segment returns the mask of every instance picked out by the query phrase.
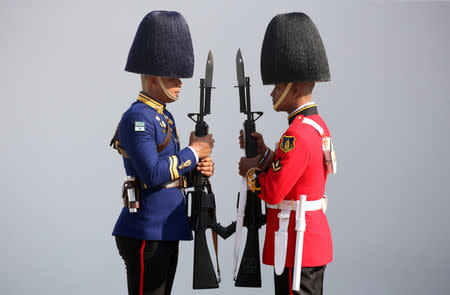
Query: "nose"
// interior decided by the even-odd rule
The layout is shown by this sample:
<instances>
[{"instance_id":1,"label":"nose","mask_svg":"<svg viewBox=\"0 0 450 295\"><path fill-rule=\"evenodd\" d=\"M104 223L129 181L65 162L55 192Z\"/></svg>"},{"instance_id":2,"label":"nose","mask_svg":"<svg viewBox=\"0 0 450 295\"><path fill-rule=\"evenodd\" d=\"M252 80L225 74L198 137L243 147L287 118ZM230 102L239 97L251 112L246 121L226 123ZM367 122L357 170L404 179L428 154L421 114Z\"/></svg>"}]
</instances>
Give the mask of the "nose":
<instances>
[{"instance_id":1,"label":"nose","mask_svg":"<svg viewBox=\"0 0 450 295\"><path fill-rule=\"evenodd\" d=\"M272 94L270 94L273 99L275 96L275 88L274 88L271 93Z\"/></svg>"}]
</instances>

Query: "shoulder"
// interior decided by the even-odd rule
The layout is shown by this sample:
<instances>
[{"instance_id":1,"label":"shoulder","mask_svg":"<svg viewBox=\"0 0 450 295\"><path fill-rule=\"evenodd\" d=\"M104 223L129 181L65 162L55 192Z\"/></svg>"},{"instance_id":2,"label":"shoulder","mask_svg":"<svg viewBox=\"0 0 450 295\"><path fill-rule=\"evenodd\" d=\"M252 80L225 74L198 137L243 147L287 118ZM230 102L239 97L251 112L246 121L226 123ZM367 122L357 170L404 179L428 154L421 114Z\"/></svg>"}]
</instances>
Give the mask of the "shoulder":
<instances>
[{"instance_id":1,"label":"shoulder","mask_svg":"<svg viewBox=\"0 0 450 295\"><path fill-rule=\"evenodd\" d=\"M121 120L121 124L134 124L136 121L141 122L152 123L157 120L158 115L156 111L146 106L145 104L136 102L135 101L123 115Z\"/></svg>"},{"instance_id":2,"label":"shoulder","mask_svg":"<svg viewBox=\"0 0 450 295\"><path fill-rule=\"evenodd\" d=\"M297 116L294 121L293 121L280 139L279 146L282 150L286 152L286 147L297 150L296 146L297 147L301 147L300 150L309 149L311 145L321 138L321 137L316 128L309 124L304 123L304 116ZM316 118L312 118L312 116L308 116L308 119L313 121L325 130L322 126L321 122L317 122Z\"/></svg>"},{"instance_id":3,"label":"shoulder","mask_svg":"<svg viewBox=\"0 0 450 295\"><path fill-rule=\"evenodd\" d=\"M313 126L315 124L320 129L328 136L330 134L327 126L322 118L318 115L313 115L306 118L302 116L298 116L290 126L288 130L291 129L293 130L290 132L296 132L299 136L306 137L310 137L318 134L318 132L317 128ZM308 124L303 120L305 119L310 120L313 124Z\"/></svg>"},{"instance_id":4,"label":"shoulder","mask_svg":"<svg viewBox=\"0 0 450 295\"><path fill-rule=\"evenodd\" d=\"M309 136L311 131L315 129L308 125L303 123L303 116L297 116L293 122L291 123L289 127L284 134L285 135L295 136L296 138L303 139Z\"/></svg>"},{"instance_id":5,"label":"shoulder","mask_svg":"<svg viewBox=\"0 0 450 295\"><path fill-rule=\"evenodd\" d=\"M296 119L283 134L281 138L279 143L278 148L286 154L292 150L299 150L296 148L300 146L304 147L307 143L307 136L305 136L304 127L300 120Z\"/></svg>"},{"instance_id":6,"label":"shoulder","mask_svg":"<svg viewBox=\"0 0 450 295\"><path fill-rule=\"evenodd\" d=\"M122 135L135 133L137 131L141 131L140 134L153 134L155 129L155 124L157 120L157 112L146 106L142 103L134 102L130 107L123 115L120 121L119 126L119 138L121 134Z\"/></svg>"}]
</instances>

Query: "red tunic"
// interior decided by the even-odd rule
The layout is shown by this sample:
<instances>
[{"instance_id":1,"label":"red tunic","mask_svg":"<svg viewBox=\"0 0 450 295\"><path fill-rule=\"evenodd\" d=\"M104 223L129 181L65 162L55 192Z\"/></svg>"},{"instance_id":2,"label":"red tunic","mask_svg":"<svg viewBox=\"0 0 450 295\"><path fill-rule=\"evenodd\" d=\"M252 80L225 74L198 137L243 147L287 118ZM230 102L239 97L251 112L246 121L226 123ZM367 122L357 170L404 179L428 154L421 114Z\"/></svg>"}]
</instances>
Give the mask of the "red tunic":
<instances>
[{"instance_id":1,"label":"red tunic","mask_svg":"<svg viewBox=\"0 0 450 295\"><path fill-rule=\"evenodd\" d=\"M317 200L323 198L327 176L322 147L322 138L316 129L310 125L302 123L303 116L297 116L283 135L278 145L270 168L257 176L260 187L259 197L269 204L277 204L284 200L299 200L299 195L306 195L308 201ZM304 236L302 267L312 267L325 265L332 261L332 245L331 234L326 216L322 210L306 212L306 230ZM267 218L266 233L263 254L263 264L274 265L274 233L279 229L279 220L277 215L280 210L272 209L267 209ZM295 226L295 211L291 211L288 233L288 245L286 261L286 267L293 267L296 237ZM331 136L325 123L319 115L315 114L307 117L322 126L326 136Z\"/></svg>"}]
</instances>

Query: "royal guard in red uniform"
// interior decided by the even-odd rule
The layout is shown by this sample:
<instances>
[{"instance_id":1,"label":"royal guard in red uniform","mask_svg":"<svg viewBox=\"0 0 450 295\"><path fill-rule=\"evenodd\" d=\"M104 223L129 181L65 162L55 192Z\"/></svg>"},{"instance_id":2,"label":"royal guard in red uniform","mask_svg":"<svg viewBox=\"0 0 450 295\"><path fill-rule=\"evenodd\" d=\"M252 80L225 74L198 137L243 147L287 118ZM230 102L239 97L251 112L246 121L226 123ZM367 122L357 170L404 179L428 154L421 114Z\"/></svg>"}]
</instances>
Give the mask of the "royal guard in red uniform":
<instances>
[{"instance_id":1,"label":"royal guard in red uniform","mask_svg":"<svg viewBox=\"0 0 450 295\"><path fill-rule=\"evenodd\" d=\"M261 72L263 84L273 84L274 88L271 94L275 111L288 113L289 126L280 139L274 152L267 148L261 134L254 133L258 143L258 156L252 159L242 158L239 164L239 171L242 176L246 177L249 189L258 193L259 198L266 202L267 212L267 222L263 256L263 264L274 265L275 294L323 294L323 278L326 265L332 261L332 243L330 229L325 215L327 199L324 194L327 175L336 172L336 163L329 130L324 121L318 113L317 105L311 100L312 92L316 82L324 82L330 80L328 63L324 47L318 31L311 19L304 13L289 13L275 16L268 25L263 42L261 57ZM241 131L240 141L241 147L246 145Z\"/></svg>"}]
</instances>

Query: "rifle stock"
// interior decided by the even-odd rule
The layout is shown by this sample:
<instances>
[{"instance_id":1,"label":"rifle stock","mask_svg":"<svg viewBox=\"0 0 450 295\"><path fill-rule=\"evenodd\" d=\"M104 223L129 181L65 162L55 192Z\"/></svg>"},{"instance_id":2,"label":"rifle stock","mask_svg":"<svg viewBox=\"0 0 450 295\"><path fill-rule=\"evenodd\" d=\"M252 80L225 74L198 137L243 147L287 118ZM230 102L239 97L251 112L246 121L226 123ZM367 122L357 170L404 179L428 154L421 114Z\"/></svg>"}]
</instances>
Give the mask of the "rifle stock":
<instances>
[{"instance_id":1,"label":"rifle stock","mask_svg":"<svg viewBox=\"0 0 450 295\"><path fill-rule=\"evenodd\" d=\"M231 224L226 227L223 226L219 223L215 222L211 224L211 229L218 234L221 238L226 239L232 235L236 230L236 221L233 221Z\"/></svg>"},{"instance_id":2,"label":"rifle stock","mask_svg":"<svg viewBox=\"0 0 450 295\"><path fill-rule=\"evenodd\" d=\"M201 231L197 231L195 235L194 244L194 259L193 282L193 289L202 289L219 288L219 282L218 282L209 252L206 239L206 234L205 230Z\"/></svg>"},{"instance_id":3,"label":"rifle stock","mask_svg":"<svg viewBox=\"0 0 450 295\"><path fill-rule=\"evenodd\" d=\"M248 190L247 195L247 201L245 210L244 225L247 229L247 233L246 242L239 269L236 279L235 286L240 287L261 287L261 276L260 259L259 236L258 232L261 226L265 225L265 217L261 212L261 200L252 191Z\"/></svg>"},{"instance_id":4,"label":"rifle stock","mask_svg":"<svg viewBox=\"0 0 450 295\"><path fill-rule=\"evenodd\" d=\"M206 237L206 229L208 228L208 224L210 209L215 208L214 203L213 195L206 193L201 187L197 187L194 191L187 193L192 196L192 209L191 220L194 224L192 226L195 233L194 236L194 252L193 285L193 289L202 289L217 288L219 287L218 282L208 247Z\"/></svg>"},{"instance_id":5,"label":"rifle stock","mask_svg":"<svg viewBox=\"0 0 450 295\"><path fill-rule=\"evenodd\" d=\"M240 287L261 287L261 274L260 265L259 242L258 228L252 228L247 230L247 238L245 247L241 262L235 284L235 286Z\"/></svg>"}]
</instances>

